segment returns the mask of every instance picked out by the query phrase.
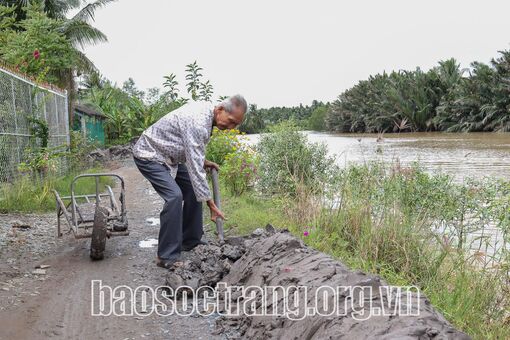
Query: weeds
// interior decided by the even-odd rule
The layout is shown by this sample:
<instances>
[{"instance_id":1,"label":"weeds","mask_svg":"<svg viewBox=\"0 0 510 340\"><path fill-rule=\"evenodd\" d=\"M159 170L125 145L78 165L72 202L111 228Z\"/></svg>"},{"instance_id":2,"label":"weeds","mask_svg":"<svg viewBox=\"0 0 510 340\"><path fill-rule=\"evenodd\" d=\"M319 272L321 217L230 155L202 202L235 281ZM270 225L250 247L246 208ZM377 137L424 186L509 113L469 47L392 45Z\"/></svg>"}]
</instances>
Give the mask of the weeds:
<instances>
[{"instance_id":1,"label":"weeds","mask_svg":"<svg viewBox=\"0 0 510 340\"><path fill-rule=\"evenodd\" d=\"M428 175L417 167L409 169L373 164L362 166L351 166L341 172L337 179L334 202L322 202L312 199L312 190L302 192L290 205L293 209L285 208L288 217L294 220L292 231L297 235L308 235L302 237L310 246L333 255L352 267L383 276L391 284L417 285L434 305L456 326L477 339L498 339L510 337L510 327L508 320L510 307L509 242L508 204L507 183L497 181L471 182L460 185L443 175ZM481 239L471 236L475 233L490 234L490 225L497 225L504 235L500 247L488 252L480 250ZM306 217L301 213L308 203L307 211L320 211Z\"/></svg>"},{"instance_id":2,"label":"weeds","mask_svg":"<svg viewBox=\"0 0 510 340\"><path fill-rule=\"evenodd\" d=\"M11 184L3 184L0 188L0 213L17 212L34 212L55 211L55 199L53 189L65 196L70 194L70 186L73 179L77 174L75 174L69 174L63 177L50 176L40 180L31 179L29 176L22 177ZM76 182L75 194L89 194L95 192L95 182L93 178L84 178ZM104 189L106 185L112 185L112 180L104 177L100 179L100 190ZM102 171L98 168L92 168L83 172L88 173L97 173Z\"/></svg>"}]
</instances>

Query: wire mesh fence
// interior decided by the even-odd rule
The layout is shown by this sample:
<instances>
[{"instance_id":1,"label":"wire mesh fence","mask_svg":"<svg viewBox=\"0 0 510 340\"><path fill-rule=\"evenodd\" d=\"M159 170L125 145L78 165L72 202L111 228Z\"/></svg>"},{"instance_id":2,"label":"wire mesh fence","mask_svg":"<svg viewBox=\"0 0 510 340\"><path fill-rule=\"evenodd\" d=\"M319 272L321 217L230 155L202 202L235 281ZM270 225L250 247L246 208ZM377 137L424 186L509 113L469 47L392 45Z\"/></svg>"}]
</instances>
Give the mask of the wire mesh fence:
<instances>
[{"instance_id":1,"label":"wire mesh fence","mask_svg":"<svg viewBox=\"0 0 510 340\"><path fill-rule=\"evenodd\" d=\"M67 97L66 93L40 86L14 73L0 67L0 182L9 182L20 176L19 165L28 160L32 151L38 147L37 139L30 127L30 119L38 119L47 123L49 131L48 148L55 148L61 146L68 147L70 142L69 133ZM64 160L57 163L57 172L62 172L67 167Z\"/></svg>"}]
</instances>

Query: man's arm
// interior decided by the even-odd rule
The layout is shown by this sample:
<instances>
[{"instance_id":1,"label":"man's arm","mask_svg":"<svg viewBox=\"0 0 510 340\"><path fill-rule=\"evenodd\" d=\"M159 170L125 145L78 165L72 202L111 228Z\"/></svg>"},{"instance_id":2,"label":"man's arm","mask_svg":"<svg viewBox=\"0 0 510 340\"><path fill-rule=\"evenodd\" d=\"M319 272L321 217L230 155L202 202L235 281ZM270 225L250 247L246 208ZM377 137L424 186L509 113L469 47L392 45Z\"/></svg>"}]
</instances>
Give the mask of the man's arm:
<instances>
[{"instance_id":1,"label":"man's arm","mask_svg":"<svg viewBox=\"0 0 510 340\"><path fill-rule=\"evenodd\" d=\"M181 133L183 140L187 167L190 178L197 201L206 201L211 213L211 220L216 221L217 216L226 219L222 212L218 209L213 200L206 177L205 164L206 166L205 155L206 141L207 139L205 130L192 125L188 120L181 128Z\"/></svg>"},{"instance_id":2,"label":"man's arm","mask_svg":"<svg viewBox=\"0 0 510 340\"><path fill-rule=\"evenodd\" d=\"M210 210L211 216L211 220L215 222L218 217L222 218L223 220L227 220L226 219L224 215L218 208L215 204L213 200L212 199L207 201L207 204Z\"/></svg>"},{"instance_id":3,"label":"man's arm","mask_svg":"<svg viewBox=\"0 0 510 340\"><path fill-rule=\"evenodd\" d=\"M200 128L186 124L181 130L187 167L190 178L197 201L207 201L212 199L212 197L207 180L204 166L205 162L205 144L204 131Z\"/></svg>"}]
</instances>

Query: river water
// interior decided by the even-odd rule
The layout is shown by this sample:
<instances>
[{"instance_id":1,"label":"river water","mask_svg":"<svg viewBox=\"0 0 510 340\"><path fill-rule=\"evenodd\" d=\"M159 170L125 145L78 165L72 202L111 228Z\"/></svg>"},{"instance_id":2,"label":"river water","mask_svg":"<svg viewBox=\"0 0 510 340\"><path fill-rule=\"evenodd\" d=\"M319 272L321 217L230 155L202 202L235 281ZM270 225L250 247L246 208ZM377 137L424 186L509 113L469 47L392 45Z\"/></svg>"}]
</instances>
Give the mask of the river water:
<instances>
[{"instance_id":1,"label":"river water","mask_svg":"<svg viewBox=\"0 0 510 340\"><path fill-rule=\"evenodd\" d=\"M337 161L341 166L350 162L361 163L374 160L391 161L398 161L405 165L418 161L423 168L430 172L444 172L452 175L458 182L468 177L479 178L486 176L493 176L510 180L510 133L413 133L376 135L378 134L337 134L310 132L304 132L311 142L325 143L330 153L337 156ZM258 142L260 135L255 134L245 136L249 144Z\"/></svg>"}]
</instances>

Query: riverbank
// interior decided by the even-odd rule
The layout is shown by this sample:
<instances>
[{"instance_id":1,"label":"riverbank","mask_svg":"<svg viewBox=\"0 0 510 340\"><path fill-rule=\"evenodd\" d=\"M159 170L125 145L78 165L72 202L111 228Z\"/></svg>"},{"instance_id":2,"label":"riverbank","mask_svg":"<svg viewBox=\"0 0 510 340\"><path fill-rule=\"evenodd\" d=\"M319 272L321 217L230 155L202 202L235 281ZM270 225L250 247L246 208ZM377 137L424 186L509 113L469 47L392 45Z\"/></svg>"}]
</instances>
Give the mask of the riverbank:
<instances>
[{"instance_id":1,"label":"riverbank","mask_svg":"<svg viewBox=\"0 0 510 340\"><path fill-rule=\"evenodd\" d=\"M440 175L429 175L417 168L394 167L386 168L376 164L368 166L353 166L346 170L344 180L338 184L343 193L338 208L315 205L305 194L292 198L265 198L251 191L240 196L231 196L224 189L224 208L229 219L226 223L227 234L246 233L265 222L288 229L310 246L333 256L352 268L380 275L392 285L416 285L425 293L435 307L455 326L477 339L502 339L510 337L510 279L508 271L508 251L500 250L497 255L499 264L494 262L495 256L485 252L489 239L469 238L467 232L482 228L489 214L494 219L508 207L508 192L501 191L503 187L486 187L482 185L463 186L453 183L449 177ZM480 218L462 224L463 218L469 215ZM481 244L475 252L469 250L477 241ZM438 229L439 225L452 227ZM508 243L508 237L501 241Z\"/></svg>"}]
</instances>

